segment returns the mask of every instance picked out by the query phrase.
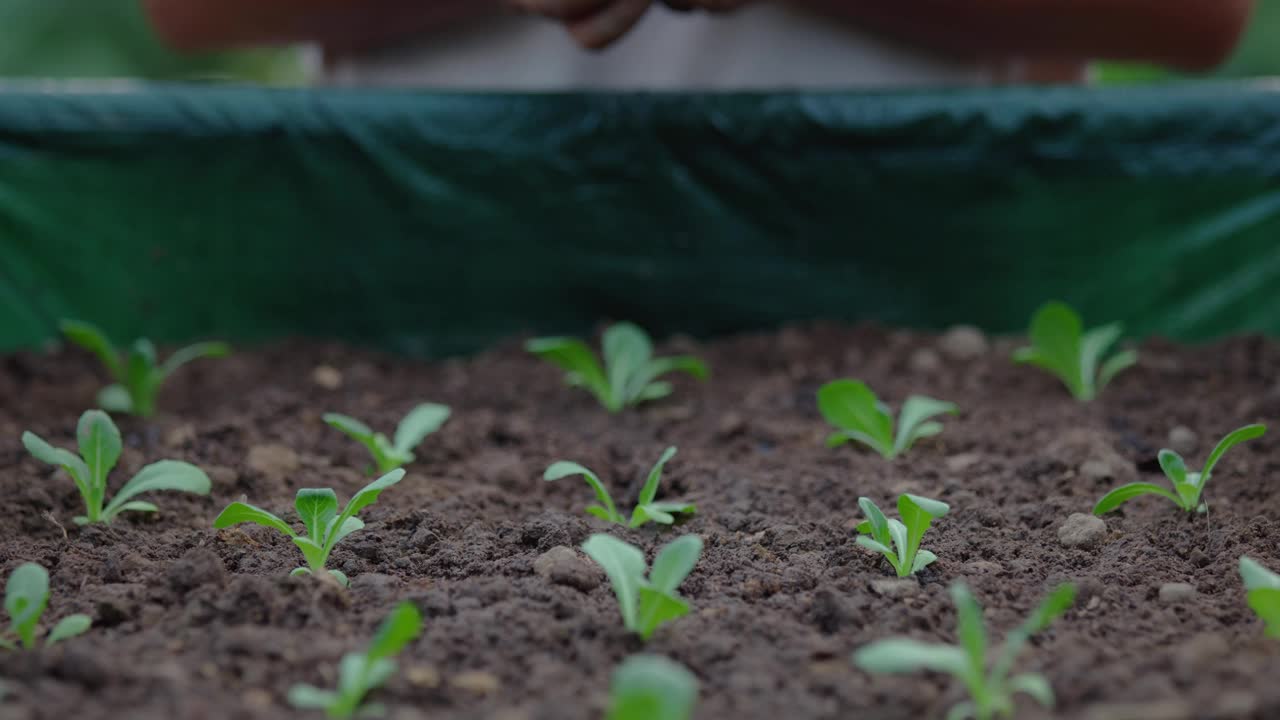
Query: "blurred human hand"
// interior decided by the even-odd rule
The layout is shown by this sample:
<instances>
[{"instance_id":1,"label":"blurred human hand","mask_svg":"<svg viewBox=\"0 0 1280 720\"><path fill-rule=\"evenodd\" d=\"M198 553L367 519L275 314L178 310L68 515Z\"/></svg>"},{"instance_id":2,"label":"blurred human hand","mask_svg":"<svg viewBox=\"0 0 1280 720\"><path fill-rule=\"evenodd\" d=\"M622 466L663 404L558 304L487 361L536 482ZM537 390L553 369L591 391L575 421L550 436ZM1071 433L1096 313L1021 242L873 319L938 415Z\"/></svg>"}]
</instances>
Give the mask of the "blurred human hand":
<instances>
[{"instance_id":1,"label":"blurred human hand","mask_svg":"<svg viewBox=\"0 0 1280 720\"><path fill-rule=\"evenodd\" d=\"M524 11L545 16L563 23L570 34L579 45L589 49L601 49L610 45L626 35L643 17L655 0L509 0L515 7ZM678 11L727 12L744 5L751 0L660 0L665 6Z\"/></svg>"},{"instance_id":2,"label":"blurred human hand","mask_svg":"<svg viewBox=\"0 0 1280 720\"><path fill-rule=\"evenodd\" d=\"M649 9L653 0L510 0L515 7L524 11L545 16L563 23L574 40L584 48L593 49L605 48L622 37L634 27Z\"/></svg>"}]
</instances>

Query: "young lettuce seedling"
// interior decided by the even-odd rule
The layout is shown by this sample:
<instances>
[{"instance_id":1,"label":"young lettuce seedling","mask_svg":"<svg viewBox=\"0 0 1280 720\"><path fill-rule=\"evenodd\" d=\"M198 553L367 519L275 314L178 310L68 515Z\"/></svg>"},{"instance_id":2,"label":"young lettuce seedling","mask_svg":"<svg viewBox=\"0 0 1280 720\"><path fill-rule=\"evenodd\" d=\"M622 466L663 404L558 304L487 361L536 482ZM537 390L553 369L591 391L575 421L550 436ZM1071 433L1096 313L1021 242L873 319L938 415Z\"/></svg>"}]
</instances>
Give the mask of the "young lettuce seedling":
<instances>
[{"instance_id":1,"label":"young lettuce seedling","mask_svg":"<svg viewBox=\"0 0 1280 720\"><path fill-rule=\"evenodd\" d=\"M670 372L683 371L703 381L709 374L704 362L692 356L654 358L651 340L643 330L634 324L624 322L613 325L604 332L602 341L604 360L603 369L592 350L580 340L566 337L553 337L533 339L526 344L526 349L566 371L567 384L588 389L609 412L616 412L639 403L666 397L674 390L670 383L657 379Z\"/></svg>"},{"instance_id":2,"label":"young lettuce seedling","mask_svg":"<svg viewBox=\"0 0 1280 720\"><path fill-rule=\"evenodd\" d=\"M647 640L662 623L682 617L689 612L689 604L677 594L677 589L692 570L701 555L702 541L697 535L685 535L668 544L658 554L646 579L646 562L642 551L626 542L604 534L593 534L582 546L583 550L604 569L614 590L626 629Z\"/></svg>"},{"instance_id":3,"label":"young lettuce seedling","mask_svg":"<svg viewBox=\"0 0 1280 720\"><path fill-rule=\"evenodd\" d=\"M904 673L924 670L949 674L966 684L971 699L954 705L945 717L949 720L990 720L1013 715L1015 693L1026 693L1048 709L1054 705L1054 695L1048 680L1040 674L1026 673L1009 677L1018 653L1031 637L1045 628L1073 604L1076 588L1070 584L1060 585L1050 593L1032 615L1007 637L1002 649L988 670L988 639L981 608L965 585L958 583L951 587L951 595L957 607L959 646L924 642L906 638L894 638L873 642L857 650L852 659L859 668L874 673Z\"/></svg>"},{"instance_id":4,"label":"young lettuce seedling","mask_svg":"<svg viewBox=\"0 0 1280 720\"><path fill-rule=\"evenodd\" d=\"M903 494L898 497L898 509L903 521L886 518L879 508L867 497L860 497L858 503L867 518L856 527L860 535L856 540L859 545L884 554L901 578L913 575L937 560L935 553L920 548L921 541L933 519L944 516L949 510L947 503L909 494Z\"/></svg>"},{"instance_id":5,"label":"young lettuce seedling","mask_svg":"<svg viewBox=\"0 0 1280 720\"><path fill-rule=\"evenodd\" d=\"M414 458L412 451L429 435L437 431L450 416L450 408L441 404L425 403L415 407L401 420L396 429L393 442L383 434L374 431L364 423L348 416L336 413L323 414L323 421L364 445L372 455L379 473L385 473L412 462Z\"/></svg>"},{"instance_id":6,"label":"young lettuce seedling","mask_svg":"<svg viewBox=\"0 0 1280 720\"><path fill-rule=\"evenodd\" d=\"M679 664L661 656L641 654L629 657L615 669L612 677L610 706L605 720L690 720L697 699L698 685L696 677L688 670Z\"/></svg>"},{"instance_id":7,"label":"young lettuce seedling","mask_svg":"<svg viewBox=\"0 0 1280 720\"><path fill-rule=\"evenodd\" d=\"M371 482L354 495L339 514L337 510L337 495L332 489L302 488L295 494L295 508L306 529L306 535L300 535L276 515L244 502L233 502L215 518L213 528L220 529L247 522L275 529L289 536L302 552L309 566L296 568L289 574L294 575L328 572L346 586L350 583L343 572L325 567L329 555L338 542L366 525L355 515L362 509L376 502L381 492L400 481L405 475L404 469L396 469Z\"/></svg>"},{"instance_id":8,"label":"young lettuce seedling","mask_svg":"<svg viewBox=\"0 0 1280 720\"><path fill-rule=\"evenodd\" d=\"M386 710L378 704L361 705L364 698L369 692L381 686L395 673L397 666L392 658L400 653L406 645L419 635L421 628L421 614L411 602L401 602L381 624L368 648L362 653L349 653L343 656L339 664L338 686L336 691L324 690L305 684L297 684L290 688L288 698L290 704L299 709L324 710L329 718L348 718L354 715L381 716Z\"/></svg>"},{"instance_id":9,"label":"young lettuce seedling","mask_svg":"<svg viewBox=\"0 0 1280 720\"><path fill-rule=\"evenodd\" d=\"M1246 598L1249 606L1265 624L1265 633L1268 637L1280 639L1280 576L1248 557L1243 555L1239 560L1239 569L1246 591Z\"/></svg>"},{"instance_id":10,"label":"young lettuce seedling","mask_svg":"<svg viewBox=\"0 0 1280 720\"><path fill-rule=\"evenodd\" d=\"M10 619L9 632L18 642L0 636L0 648L14 650L20 647L28 650L35 647L37 625L50 597L48 573L41 565L28 562L17 567L8 578L5 595L5 609ZM85 632L92 625L89 616L82 614L72 614L59 621L48 634L43 644L47 647Z\"/></svg>"},{"instance_id":11,"label":"young lettuce seedling","mask_svg":"<svg viewBox=\"0 0 1280 720\"><path fill-rule=\"evenodd\" d=\"M850 441L860 442L875 450L887 459L893 459L909 449L918 440L942 433L943 424L929 419L940 414L958 414L958 408L955 404L917 395L909 396L904 403L894 433L894 418L889 408L861 381L846 379L828 383L818 390L819 411L828 422L839 429L827 438L827 447L835 447Z\"/></svg>"},{"instance_id":12,"label":"young lettuce seedling","mask_svg":"<svg viewBox=\"0 0 1280 720\"><path fill-rule=\"evenodd\" d=\"M678 452L674 446L667 448L651 470L638 498L638 504L633 510L629 523L619 513L611 496L598 477L592 471L576 463L565 461L554 462L544 473L544 480L551 481L574 475L581 475L594 490L599 503L590 505L585 509L588 514L616 524L625 524L632 528L637 528L650 521L670 526L674 521L674 514L693 514L697 507L692 503L654 501L664 465Z\"/></svg>"},{"instance_id":13,"label":"young lettuce seedling","mask_svg":"<svg viewBox=\"0 0 1280 720\"><path fill-rule=\"evenodd\" d=\"M1141 495L1153 494L1170 500L1183 510L1203 512L1207 510L1207 504L1201 501L1201 495L1211 475L1211 471L1227 450L1238 444L1263 435L1266 429L1264 425L1254 424L1236 429L1223 438L1210 454L1201 472L1189 472L1182 457L1171 449L1162 449L1158 455L1160 465L1176 492L1171 492L1153 483L1130 483L1114 489L1102 497L1093 508L1093 513L1099 515L1112 511L1125 502Z\"/></svg>"},{"instance_id":14,"label":"young lettuce seedling","mask_svg":"<svg viewBox=\"0 0 1280 720\"><path fill-rule=\"evenodd\" d=\"M31 455L48 464L63 467L72 478L86 505L86 515L73 518L77 524L108 523L123 511L158 512L157 506L152 503L130 499L142 493L157 490L173 490L208 495L211 485L208 475L193 465L181 461L163 460L145 466L115 494L111 501L104 506L108 474L118 461L122 450L121 435L110 417L102 410L89 410L82 414L77 427L77 437L80 455L51 445L32 432L23 432L22 442Z\"/></svg>"},{"instance_id":15,"label":"young lettuce seedling","mask_svg":"<svg viewBox=\"0 0 1280 720\"><path fill-rule=\"evenodd\" d=\"M1031 346L1018 349L1013 356L1015 362L1035 365L1058 377L1079 401L1090 401L1121 371L1135 364L1139 355L1132 349L1116 353L1105 360L1103 358L1123 333L1123 327L1119 322L1084 331L1081 316L1066 304L1057 301L1047 303L1038 309L1032 318L1029 334Z\"/></svg>"},{"instance_id":16,"label":"young lettuce seedling","mask_svg":"<svg viewBox=\"0 0 1280 720\"><path fill-rule=\"evenodd\" d=\"M225 357L230 354L230 346L220 342L206 342L194 344L177 350L163 363L158 363L156 350L151 341L144 338L136 340L127 354L119 352L101 330L91 324L64 319L60 324L60 329L68 340L95 354L106 367L116 382L102 389L96 399L101 409L149 417L154 414L156 396L163 382L180 367L196 359Z\"/></svg>"}]
</instances>

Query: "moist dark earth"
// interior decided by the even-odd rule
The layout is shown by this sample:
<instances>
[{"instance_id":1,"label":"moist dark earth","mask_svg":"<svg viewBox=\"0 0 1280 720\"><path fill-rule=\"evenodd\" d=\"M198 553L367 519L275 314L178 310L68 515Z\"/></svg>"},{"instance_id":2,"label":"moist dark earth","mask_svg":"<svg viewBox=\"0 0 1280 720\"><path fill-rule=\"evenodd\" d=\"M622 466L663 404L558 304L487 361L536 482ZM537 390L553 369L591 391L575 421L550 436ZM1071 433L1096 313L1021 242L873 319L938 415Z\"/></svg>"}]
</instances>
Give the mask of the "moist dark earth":
<instances>
[{"instance_id":1,"label":"moist dark earth","mask_svg":"<svg viewBox=\"0 0 1280 720\"><path fill-rule=\"evenodd\" d=\"M401 671L375 695L393 718L585 719L602 717L612 668L643 645L625 632L604 575L580 553L549 570L537 560L558 545L576 549L592 532L612 531L650 553L682 532L701 535L707 550L682 589L694 611L659 630L646 647L689 666L702 683L696 718L936 718L961 696L961 688L942 675L871 676L851 666L850 653L864 643L899 633L930 640L955 640L949 583L969 583L997 637L1021 621L1051 586L1070 579L1080 587L1076 606L1024 650L1018 668L1046 673L1060 699L1052 713L1021 701L1018 718L1280 718L1280 649L1247 607L1236 567L1242 553L1280 571L1280 431L1229 452L1206 491L1210 515L1186 515L1159 498L1143 498L1106 517L1106 531L1094 546L1065 547L1058 529L1114 485L1141 478L1164 483L1154 459L1179 424L1199 435L1190 460L1197 468L1219 436L1241 424L1280 420L1280 344L1252 336L1190 347L1152 339L1141 344L1142 360L1090 404L1076 403L1052 377L1007 360L1015 340L999 338L980 356L960 360L938 336L866 327L818 324L703 343L677 337L660 344L663 352L696 352L713 367L708 383L678 377L673 397L614 417L512 341L474 358L425 363L315 341L288 341L189 366L168 383L155 420L119 419L127 447L112 490L145 463L169 457L199 464L214 480L211 497L152 492L159 516L126 515L109 526L76 527L79 499L69 478L29 457L18 440L24 428L71 447L76 420L106 378L90 357L74 349L0 357L0 571L34 560L50 569L53 592L46 621L83 611L95 620L89 633L48 650L0 655L0 674L9 691L0 718L318 718L289 708L284 697L293 682L333 686L339 656L362 647L394 603L410 599L424 613L424 632L400 657ZM296 522L291 499L299 487L334 487L343 500L368 481L365 450L320 421L323 411L345 412L386 431L422 400L447 403L455 415L422 445L407 477L361 514L369 525L340 544L330 562L353 579L349 591L315 577L287 577L302 557L286 537L253 525L215 531L211 521L226 503L243 498ZM963 409L939 435L892 462L853 446L827 449L814 391L840 376L864 379L895 407L912 392L954 401ZM861 494L887 509L902 491L943 499L953 508L924 538L940 559L903 592L882 594L872 585L893 576L887 562L854 544ZM612 529L583 513L591 492L578 478L544 483L541 473L554 459L573 459L597 471L628 512L647 470L667 445L678 445L659 498L695 500L699 513L679 528ZM1159 592L1166 583L1190 583L1196 594L1172 603Z\"/></svg>"}]
</instances>

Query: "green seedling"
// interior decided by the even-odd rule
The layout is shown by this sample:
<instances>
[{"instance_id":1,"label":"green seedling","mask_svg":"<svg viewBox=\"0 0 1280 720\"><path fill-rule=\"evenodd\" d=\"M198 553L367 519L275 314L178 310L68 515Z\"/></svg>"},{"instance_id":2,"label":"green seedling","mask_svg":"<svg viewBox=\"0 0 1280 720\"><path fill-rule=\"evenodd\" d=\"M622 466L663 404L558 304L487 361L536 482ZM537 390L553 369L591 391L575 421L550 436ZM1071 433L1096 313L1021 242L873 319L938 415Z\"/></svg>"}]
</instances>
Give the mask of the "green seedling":
<instances>
[{"instance_id":1,"label":"green seedling","mask_svg":"<svg viewBox=\"0 0 1280 720\"><path fill-rule=\"evenodd\" d=\"M129 511L154 513L159 510L153 503L131 499L142 493L160 490L171 490L207 495L211 486L208 476L196 466L181 461L163 460L145 466L115 494L111 501L104 506L108 474L118 461L122 450L122 440L118 429L109 416L101 410L89 410L82 414L77 427L77 437L80 455L51 445L34 433L24 432L22 442L31 455L48 464L62 467L71 477L85 502L87 514L73 518L77 524L110 523L120 512Z\"/></svg>"},{"instance_id":2,"label":"green seedling","mask_svg":"<svg viewBox=\"0 0 1280 720\"><path fill-rule=\"evenodd\" d=\"M158 363L156 350L152 342L144 338L135 340L128 353L119 352L102 331L93 325L78 321L65 320L60 323L61 331L69 341L93 353L100 359L116 382L102 389L97 396L98 405L104 410L148 417L154 414L156 396L164 381L180 367L196 359L225 357L230 354L230 346L220 342L206 342L194 344L177 350L163 363Z\"/></svg>"},{"instance_id":3,"label":"green seedling","mask_svg":"<svg viewBox=\"0 0 1280 720\"><path fill-rule=\"evenodd\" d=\"M856 527L860 535L856 540L859 545L884 554L896 571L899 577L906 577L914 574L936 561L937 557L934 553L920 548L921 542L933 519L944 516L949 510L947 503L909 494L903 494L898 497L898 508L902 521L886 518L879 508L868 497L860 497L858 503L867 518Z\"/></svg>"},{"instance_id":4,"label":"green seedling","mask_svg":"<svg viewBox=\"0 0 1280 720\"><path fill-rule=\"evenodd\" d=\"M1239 570L1245 587L1248 606L1265 622L1265 633L1268 637L1280 639L1280 576L1248 557L1243 555L1239 560Z\"/></svg>"},{"instance_id":5,"label":"green seedling","mask_svg":"<svg viewBox=\"0 0 1280 720\"><path fill-rule=\"evenodd\" d=\"M629 657L613 672L610 703L606 720L690 720L697 699L698 685L696 677L680 664L660 656L640 654Z\"/></svg>"},{"instance_id":6,"label":"green seedling","mask_svg":"<svg viewBox=\"0 0 1280 720\"><path fill-rule=\"evenodd\" d=\"M404 469L396 469L383 475L357 492L339 514L337 495L332 489L302 488L295 494L295 508L306 530L306 535L300 535L276 515L249 504L241 502L233 502L214 519L214 528L221 529L237 524L247 522L278 530L291 538L301 551L308 565L294 569L290 574L297 575L328 572L344 585L350 584L343 572L325 567L330 554L338 542L366 525L355 515L362 509L376 502L381 492L400 481L405 475Z\"/></svg>"},{"instance_id":7,"label":"green seedling","mask_svg":"<svg viewBox=\"0 0 1280 720\"><path fill-rule=\"evenodd\" d=\"M633 510L629 523L619 512L610 494L598 477L592 471L576 463L565 461L554 462L544 473L544 480L551 481L580 474L595 492L599 503L590 505L586 509L587 513L610 522L636 528L650 521L668 525L674 524L674 514L692 514L697 511L694 503L654 501L660 483L663 467L677 452L676 447L668 447L651 470L638 498L637 506Z\"/></svg>"},{"instance_id":8,"label":"green seedling","mask_svg":"<svg viewBox=\"0 0 1280 720\"><path fill-rule=\"evenodd\" d=\"M415 407L401 420L396 429L393 440L389 440L384 434L374 431L363 422L342 414L328 413L323 415L323 420L331 426L343 432L366 447L375 461L377 472L385 473L414 461L413 450L429 435L437 431L450 416L450 408L441 404L425 403Z\"/></svg>"},{"instance_id":9,"label":"green seedling","mask_svg":"<svg viewBox=\"0 0 1280 720\"><path fill-rule=\"evenodd\" d=\"M846 379L828 383L818 390L818 403L820 412L827 421L838 429L827 438L827 447L835 447L850 441L857 441L870 447L887 459L893 459L909 449L916 441L942 433L943 424L929 419L940 414L958 414L958 408L955 404L917 395L909 396L903 404L895 433L893 416L889 408L861 381Z\"/></svg>"},{"instance_id":10,"label":"green seedling","mask_svg":"<svg viewBox=\"0 0 1280 720\"><path fill-rule=\"evenodd\" d=\"M584 551L605 570L615 593L626 629L647 640L662 623L685 616L690 610L688 603L677 594L677 588L693 569L701 554L703 541L696 535L685 535L668 544L659 552L647 577L644 553L638 548L606 534L593 534L582 546Z\"/></svg>"},{"instance_id":11,"label":"green seedling","mask_svg":"<svg viewBox=\"0 0 1280 720\"><path fill-rule=\"evenodd\" d=\"M607 410L615 413L626 407L668 396L673 390L671 383L658 379L669 372L683 371L701 380L708 376L708 370L704 362L692 356L654 358L651 340L642 329L632 323L616 323L603 333L604 368L590 348L581 340L565 337L535 338L526 344L526 349L566 371L567 384L589 390Z\"/></svg>"},{"instance_id":12,"label":"green seedling","mask_svg":"<svg viewBox=\"0 0 1280 720\"><path fill-rule=\"evenodd\" d=\"M1137 363L1138 355L1135 351L1125 350L1106 357L1108 350L1120 339L1124 327L1118 322L1085 331L1080 315L1066 304L1057 301L1047 303L1038 309L1032 318L1029 334L1031 346L1015 350L1013 357L1015 362L1035 365L1058 377L1066 386L1075 398L1081 401L1091 401L1119 372Z\"/></svg>"},{"instance_id":13,"label":"green seedling","mask_svg":"<svg viewBox=\"0 0 1280 720\"><path fill-rule=\"evenodd\" d=\"M0 648L10 650L31 649L36 646L37 626L50 596L48 573L41 565L28 562L17 567L8 578L5 594L5 609L10 619L9 633L16 641L0 635ZM46 647L83 633L91 626L90 616L82 614L72 614L60 620L47 635L44 641Z\"/></svg>"},{"instance_id":14,"label":"green seedling","mask_svg":"<svg viewBox=\"0 0 1280 720\"><path fill-rule=\"evenodd\" d=\"M1093 508L1093 513L1099 515L1112 511L1125 502L1141 495L1157 495L1173 502L1184 511L1207 512L1207 503L1201 501L1202 493L1211 475L1211 471L1227 450L1238 444L1263 435L1266 429L1264 425L1254 424L1236 429L1223 438L1212 451L1201 472L1189 472L1183 459L1179 454L1169 449L1163 449L1158 453L1159 464L1172 485L1174 492L1152 483L1130 483L1114 489L1102 497Z\"/></svg>"},{"instance_id":15,"label":"green seedling","mask_svg":"<svg viewBox=\"0 0 1280 720\"><path fill-rule=\"evenodd\" d=\"M371 691L381 686L396 672L397 664L392 658L400 653L406 645L417 637L421 630L422 621L420 613L411 602L401 602L381 624L368 648L362 653L349 653L343 656L339 664L338 685L336 690L323 690L307 684L297 684L291 687L287 699L297 709L324 710L329 718L376 717L385 714L385 708L378 704L362 704L364 698Z\"/></svg>"},{"instance_id":16,"label":"green seedling","mask_svg":"<svg viewBox=\"0 0 1280 720\"><path fill-rule=\"evenodd\" d=\"M1014 695L1025 693L1047 708L1053 708L1054 695L1048 680L1040 674L1028 673L1010 676L1016 656L1032 636L1045 628L1072 605L1076 590L1072 584L1064 584L1054 589L1027 620L1010 634L992 664L988 667L988 638L980 606L966 586L958 582L949 589L957 608L959 645L921 642L910 638L893 638L871 643L859 649L853 656L854 664L866 671L876 673L906 673L924 670L948 674L961 680L968 689L970 699L954 705L946 715L946 720L986 720L1011 716L1014 710Z\"/></svg>"}]
</instances>

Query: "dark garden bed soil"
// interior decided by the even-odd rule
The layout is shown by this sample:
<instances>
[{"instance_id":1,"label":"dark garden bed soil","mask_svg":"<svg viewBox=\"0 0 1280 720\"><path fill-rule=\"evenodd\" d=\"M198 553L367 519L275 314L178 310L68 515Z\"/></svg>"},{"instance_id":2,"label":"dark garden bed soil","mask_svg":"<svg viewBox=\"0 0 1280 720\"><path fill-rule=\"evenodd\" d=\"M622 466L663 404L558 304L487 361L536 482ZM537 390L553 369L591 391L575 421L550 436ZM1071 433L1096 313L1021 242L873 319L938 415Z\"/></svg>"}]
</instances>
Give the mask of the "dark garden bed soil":
<instances>
[{"instance_id":1,"label":"dark garden bed soil","mask_svg":"<svg viewBox=\"0 0 1280 720\"><path fill-rule=\"evenodd\" d=\"M1280 651L1245 604L1235 562L1244 552L1280 570L1280 432L1229 453L1207 491L1212 515L1187 517L1163 500L1142 498L1109 517L1100 547L1063 547L1058 527L1117 483L1143 477L1161 482L1154 456L1176 424L1199 432L1198 464L1219 435L1246 422L1280 420L1280 344L1250 337L1194 348L1148 341L1139 367L1124 374L1093 405L1076 404L1050 376L1008 362L1008 341L975 360L950 360L933 336L823 325L702 344L674 339L663 349L697 351L714 367L706 385L680 379L673 398L613 418L514 342L472 359L423 364L322 343L284 343L190 366L160 396L164 415L152 422L121 419L128 447L112 487L146 462L168 457L197 463L214 479L211 498L153 493L163 512L154 520L127 516L108 527L74 527L79 500L69 479L28 457L18 439L25 428L68 446L78 417L104 378L80 351L0 357L0 571L35 560L52 572L51 619L79 610L94 616L91 632L46 652L0 655L0 675L10 687L0 718L303 718L283 701L294 681L333 685L338 656L361 646L394 603L408 597L424 611L425 632L401 657L401 672L378 694L394 718L599 719L613 666L642 645L623 631L613 595L591 564L569 565L544 578L534 562L554 546L577 547L600 524L581 512L591 495L580 479L544 484L540 473L554 459L574 459L598 471L629 509L644 473L668 443L681 448L668 467L663 496L696 500L699 513L682 528L705 538L707 552L683 588L695 611L660 630L647 648L687 664L703 683L697 718L939 718L960 689L939 676L872 677L853 668L848 657L858 645L896 633L950 641L955 627L946 585L960 578L971 584L999 635L1021 620L1052 584L1073 579L1081 587L1077 605L1023 653L1021 665L1047 674L1061 699L1053 715L1022 704L1019 718L1280 718ZM350 591L316 579L285 576L301 559L288 539L261 528L210 529L224 504L242 498L292 518L292 493L301 486L333 486L344 499L365 482L363 449L320 422L322 411L343 411L386 429L421 400L448 403L456 414L422 449L407 478L364 513L369 527L338 546L332 563L353 578ZM851 447L827 450L813 395L821 382L859 376L894 404L911 392L957 401L964 412L944 432L893 463ZM953 509L925 538L940 560L902 597L881 596L871 584L890 575L886 562L853 544L859 494L888 507L902 490L944 499ZM652 551L675 534L652 525L619 535ZM1193 583L1196 595L1177 604L1161 600L1163 583Z\"/></svg>"}]
</instances>

